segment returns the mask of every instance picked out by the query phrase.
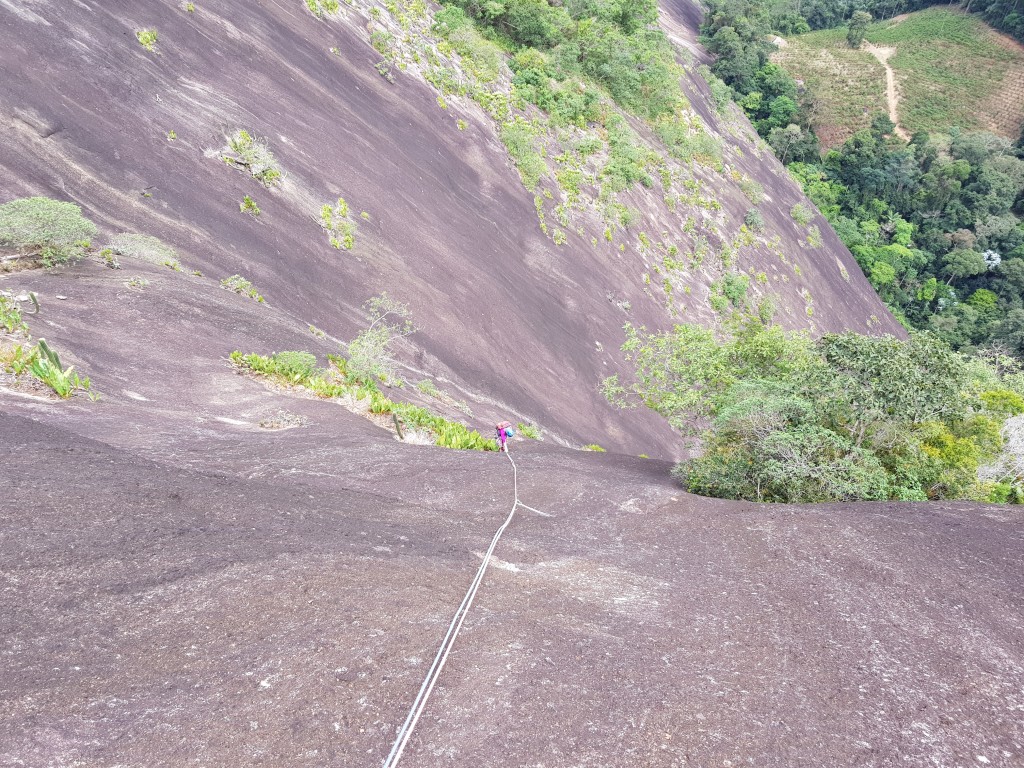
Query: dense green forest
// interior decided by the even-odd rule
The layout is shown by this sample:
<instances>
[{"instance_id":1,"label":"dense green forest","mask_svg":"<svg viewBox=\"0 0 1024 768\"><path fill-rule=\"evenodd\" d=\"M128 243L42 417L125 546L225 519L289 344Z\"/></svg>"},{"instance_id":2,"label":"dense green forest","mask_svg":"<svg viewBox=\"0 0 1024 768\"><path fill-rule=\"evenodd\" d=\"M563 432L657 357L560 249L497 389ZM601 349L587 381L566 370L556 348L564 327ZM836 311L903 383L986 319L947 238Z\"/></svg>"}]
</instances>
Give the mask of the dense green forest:
<instances>
[{"instance_id":1,"label":"dense green forest","mask_svg":"<svg viewBox=\"0 0 1024 768\"><path fill-rule=\"evenodd\" d=\"M684 434L703 424L701 454L676 466L674 474L691 492L714 497L793 503L887 499L910 500L965 498L998 502L1023 502L1020 447L1008 449L1002 428L1006 418L1024 413L1024 375L1012 360L993 355L971 358L954 351L930 334L912 334L909 341L847 333L830 334L816 340L805 333L787 332L756 317L736 315L717 331L686 323L657 334L628 326L624 352L635 368L635 380L624 386L615 375L604 382L605 395L620 406L643 405L659 413Z\"/></svg>"},{"instance_id":2,"label":"dense green forest","mask_svg":"<svg viewBox=\"0 0 1024 768\"><path fill-rule=\"evenodd\" d=\"M764 3L715 1L702 32L717 61L708 77L716 105L725 110L733 96L846 241L883 297L906 322L936 331L903 341L847 333L814 340L807 334L785 332L767 317L738 311L715 330L685 324L657 334L628 326L624 352L635 368L634 381L623 385L615 375L603 384L611 402L651 407L684 433L696 428L704 447L701 455L676 467L676 477L692 491L706 495L767 501L967 498L999 502L1024 501L1019 467L1007 457L1003 426L1006 418L1024 413L1024 375L1018 362L995 349L974 357L950 349L1001 340L1024 354L1024 233L1018 217L1024 166L1009 142L984 134L915 137L910 144L894 139L892 124L882 117L838 151L820 157L818 140L807 126L799 88L784 69L769 62L768 32L780 27ZM504 2L445 0L434 28L472 53L462 33L468 26L509 53L515 95L541 107L554 125L606 123L611 153L604 176L623 187L646 182L641 150L621 137L621 121L609 117L589 83L599 83L621 107L649 121L663 139L684 104L674 50L658 26L655 0L633 3L610 0L508 0Z\"/></svg>"},{"instance_id":3,"label":"dense green forest","mask_svg":"<svg viewBox=\"0 0 1024 768\"><path fill-rule=\"evenodd\" d=\"M434 17L443 31L456 29L470 19L514 55L510 65L515 73L514 84L518 94L533 102L563 123L584 123L598 120L598 95L579 85L582 77L600 83L624 109L650 119L673 114L681 100L674 49L656 23L658 11L656 1L618 2L611 0L570 0L556 5L543 0L506 0L502 2L481 2L477 0L441 0L445 8Z\"/></svg>"},{"instance_id":4,"label":"dense green forest","mask_svg":"<svg viewBox=\"0 0 1024 768\"><path fill-rule=\"evenodd\" d=\"M888 116L876 115L871 129L858 132L839 149L820 156L797 85L785 71L768 61L770 32L793 27L792 12L770 2L735 2L712 0L702 32L708 48L715 54L713 89L717 79L732 89L735 98L856 257L880 295L907 326L932 331L955 349L1000 345L1024 359L1024 162L1020 145L985 132L964 133L952 125L946 134L916 134L908 143L897 138ZM814 3L802 6L806 26L843 22L841 14L825 17Z\"/></svg>"}]
</instances>

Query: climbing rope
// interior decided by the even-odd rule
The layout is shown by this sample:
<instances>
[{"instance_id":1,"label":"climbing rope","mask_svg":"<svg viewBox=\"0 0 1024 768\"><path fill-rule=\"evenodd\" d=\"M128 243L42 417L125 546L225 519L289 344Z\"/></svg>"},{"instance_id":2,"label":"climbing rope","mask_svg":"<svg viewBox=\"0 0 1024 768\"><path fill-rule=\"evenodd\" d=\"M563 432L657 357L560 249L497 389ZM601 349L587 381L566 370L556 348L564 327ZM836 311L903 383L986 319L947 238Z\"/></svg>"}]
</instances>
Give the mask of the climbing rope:
<instances>
[{"instance_id":1,"label":"climbing rope","mask_svg":"<svg viewBox=\"0 0 1024 768\"><path fill-rule=\"evenodd\" d=\"M478 591L492 555L502 534L511 522L518 507L522 507L543 516L548 515L522 503L518 496L517 468L507 448L505 452L513 467L514 502L510 512L495 534L474 579L454 616L443 641L404 723L397 733L391 752L383 764L383 768L392 768L396 766L446 662L453 645Z\"/></svg>"}]
</instances>

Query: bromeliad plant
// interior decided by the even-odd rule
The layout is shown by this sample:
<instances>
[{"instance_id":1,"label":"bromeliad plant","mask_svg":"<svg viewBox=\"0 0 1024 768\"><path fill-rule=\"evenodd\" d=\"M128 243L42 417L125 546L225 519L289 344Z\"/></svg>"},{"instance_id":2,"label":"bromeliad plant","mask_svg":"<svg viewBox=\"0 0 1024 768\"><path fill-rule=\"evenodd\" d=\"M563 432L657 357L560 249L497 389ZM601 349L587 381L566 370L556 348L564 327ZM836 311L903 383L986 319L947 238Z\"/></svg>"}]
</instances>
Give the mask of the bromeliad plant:
<instances>
[{"instance_id":1,"label":"bromeliad plant","mask_svg":"<svg viewBox=\"0 0 1024 768\"><path fill-rule=\"evenodd\" d=\"M89 377L81 378L73 367L64 368L56 351L51 348L44 339L40 339L35 346L16 345L8 355L5 364L7 370L17 376L21 375L27 370L36 378L45 384L63 399L69 398L78 390L88 392L92 389Z\"/></svg>"},{"instance_id":2,"label":"bromeliad plant","mask_svg":"<svg viewBox=\"0 0 1024 768\"><path fill-rule=\"evenodd\" d=\"M87 391L92 387L88 377L83 379L73 370L73 366L64 368L56 351L50 348L44 339L40 339L35 348L36 356L30 365L30 369L33 375L48 386L62 398L69 398L77 389Z\"/></svg>"}]
</instances>

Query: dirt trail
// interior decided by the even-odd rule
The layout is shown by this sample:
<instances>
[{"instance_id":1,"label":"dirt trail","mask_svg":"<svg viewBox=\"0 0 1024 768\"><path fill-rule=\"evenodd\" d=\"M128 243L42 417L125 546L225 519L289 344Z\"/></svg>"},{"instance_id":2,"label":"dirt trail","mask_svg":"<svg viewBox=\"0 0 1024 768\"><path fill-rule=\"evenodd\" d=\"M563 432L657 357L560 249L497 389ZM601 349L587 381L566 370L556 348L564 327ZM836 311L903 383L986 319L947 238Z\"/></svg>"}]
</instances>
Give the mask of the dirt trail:
<instances>
[{"instance_id":1,"label":"dirt trail","mask_svg":"<svg viewBox=\"0 0 1024 768\"><path fill-rule=\"evenodd\" d=\"M894 71L888 62L889 58L896 53L896 47L878 46L865 42L864 49L876 57L886 70L886 98L890 118L896 126L895 131L900 138L907 141L911 138L909 133L899 125L898 109L899 99L896 87Z\"/></svg>"}]
</instances>

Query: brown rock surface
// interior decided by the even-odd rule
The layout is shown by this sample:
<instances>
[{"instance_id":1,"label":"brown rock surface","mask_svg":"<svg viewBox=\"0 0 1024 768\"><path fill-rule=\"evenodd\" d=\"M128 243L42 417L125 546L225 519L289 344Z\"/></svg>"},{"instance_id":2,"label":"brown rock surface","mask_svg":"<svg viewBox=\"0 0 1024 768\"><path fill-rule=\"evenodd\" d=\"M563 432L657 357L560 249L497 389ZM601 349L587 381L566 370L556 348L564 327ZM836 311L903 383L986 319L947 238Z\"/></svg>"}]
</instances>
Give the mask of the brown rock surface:
<instances>
[{"instance_id":1,"label":"brown rock surface","mask_svg":"<svg viewBox=\"0 0 1024 768\"><path fill-rule=\"evenodd\" d=\"M474 407L474 428L500 417L533 419L561 439L668 457L680 451L676 437L651 414L613 412L595 393L596 380L617 367L622 318L606 299L636 267L573 245L556 252L538 232L531 202L482 122L464 136L441 127L431 91L407 78L390 87L373 70L374 56L352 26L318 24L295 2L209 3L188 16L170 3L0 1L0 201L37 192L75 200L107 230L158 234L206 278L127 260L117 272L93 260L53 275L30 270L2 277L4 290L36 290L42 307L29 326L93 381L102 399L54 402L0 388L0 766L379 766L494 530L511 506L511 473L505 457L407 445L334 403L305 398L240 375L225 361L231 350L309 349L322 359L363 323L357 306L382 288L411 303L422 330L402 353L407 376L429 376ZM409 766L603 766L1020 765L1024 754L1023 522L1017 510L968 505L757 506L694 498L671 485L666 462L569 451L547 442L515 442L522 500L550 515L517 514L402 764ZM847 254L823 227L827 247L804 271L816 294L816 331L858 327L877 312L879 330L896 330ZM268 136L290 177L282 191L266 192L205 154L237 126ZM339 194L372 215L350 255L328 249L307 208ZM799 237L787 211L801 196L772 161L736 152L738 168L761 179L773 198L765 214L790 245ZM264 306L220 289L218 279L239 271L269 299ZM664 21L691 43L695 7L672 0ZM637 291L633 320L662 328L673 318ZM795 283L781 293L789 326L807 327ZM145 55L133 36L144 25L160 29L159 55ZM265 215L254 222L236 211L242 194L255 195ZM304 427L267 431L259 423L283 410ZM710 124L716 120L696 79L683 84ZM740 217L747 203L728 198L728 214ZM150 281L142 291L125 285L134 274ZM388 394L417 400L410 387Z\"/></svg>"},{"instance_id":2,"label":"brown rock surface","mask_svg":"<svg viewBox=\"0 0 1024 768\"><path fill-rule=\"evenodd\" d=\"M501 544L469 620L402 761L410 766L957 765L1020 765L1024 756L1024 633L1021 512L968 505L871 504L824 507L771 507L694 498L670 486L664 463L515 444L522 499L552 517L520 511ZM0 552L0 764L33 766L182 765L377 765L382 760L488 541L511 504L511 470L503 456L404 446L379 437L368 423L329 404L304 400L311 426L272 434L214 423L187 437L126 419L116 445L83 438L62 418L0 415L4 531Z\"/></svg>"}]
</instances>

